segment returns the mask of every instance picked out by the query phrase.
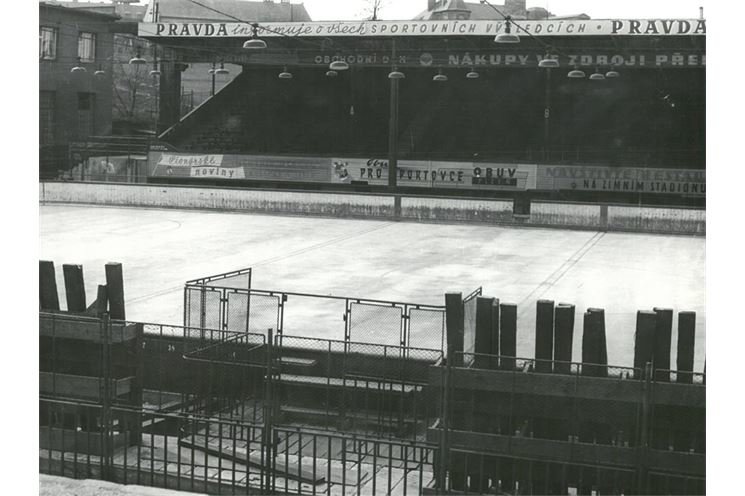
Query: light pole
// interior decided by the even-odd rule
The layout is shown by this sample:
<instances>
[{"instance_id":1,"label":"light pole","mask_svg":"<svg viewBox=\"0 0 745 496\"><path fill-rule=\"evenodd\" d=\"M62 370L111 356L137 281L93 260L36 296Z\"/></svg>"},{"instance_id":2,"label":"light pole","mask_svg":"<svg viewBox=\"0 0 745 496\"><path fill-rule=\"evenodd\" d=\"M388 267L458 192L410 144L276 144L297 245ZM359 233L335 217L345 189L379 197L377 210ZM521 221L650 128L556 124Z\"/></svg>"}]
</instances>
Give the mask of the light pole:
<instances>
[{"instance_id":1,"label":"light pole","mask_svg":"<svg viewBox=\"0 0 745 496\"><path fill-rule=\"evenodd\" d=\"M399 80L404 77L403 73L399 72L395 66L388 76L390 80L390 105L389 128L389 136L388 179L388 186L394 189L397 185L397 161L398 119L399 97ZM391 60L395 63L396 50L395 37L392 41L392 56Z\"/></svg>"},{"instance_id":2,"label":"light pole","mask_svg":"<svg viewBox=\"0 0 745 496\"><path fill-rule=\"evenodd\" d=\"M549 149L550 129L551 98L551 76L552 68L546 68L545 71L546 75L545 82L545 96L544 119L543 154L543 161L548 162Z\"/></svg>"}]
</instances>

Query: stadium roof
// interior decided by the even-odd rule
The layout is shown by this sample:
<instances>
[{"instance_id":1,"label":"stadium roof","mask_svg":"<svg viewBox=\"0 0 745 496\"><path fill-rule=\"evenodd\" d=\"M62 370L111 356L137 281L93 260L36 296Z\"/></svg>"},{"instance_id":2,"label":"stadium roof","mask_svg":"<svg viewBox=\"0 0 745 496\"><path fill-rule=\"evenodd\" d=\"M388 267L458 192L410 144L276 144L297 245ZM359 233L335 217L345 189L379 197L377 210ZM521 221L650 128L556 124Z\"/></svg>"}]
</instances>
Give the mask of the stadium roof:
<instances>
[{"instance_id":1,"label":"stadium roof","mask_svg":"<svg viewBox=\"0 0 745 496\"><path fill-rule=\"evenodd\" d=\"M80 5L87 5L85 4L79 4L72 2L48 1L49 0L39 1L39 8L47 8L66 11L75 10L76 13L93 17L98 17L101 19L105 19L113 21L117 21L121 18L113 12L102 12L94 10L90 10L81 8L76 8Z\"/></svg>"}]
</instances>

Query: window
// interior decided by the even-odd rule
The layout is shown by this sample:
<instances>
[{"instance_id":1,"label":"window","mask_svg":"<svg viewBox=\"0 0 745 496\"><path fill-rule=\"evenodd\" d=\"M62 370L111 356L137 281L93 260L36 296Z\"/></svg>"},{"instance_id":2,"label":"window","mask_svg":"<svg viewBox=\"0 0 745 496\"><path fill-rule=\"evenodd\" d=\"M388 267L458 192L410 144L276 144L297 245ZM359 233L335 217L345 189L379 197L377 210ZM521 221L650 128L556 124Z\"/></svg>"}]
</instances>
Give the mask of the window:
<instances>
[{"instance_id":1,"label":"window","mask_svg":"<svg viewBox=\"0 0 745 496\"><path fill-rule=\"evenodd\" d=\"M39 139L40 145L44 145L53 144L54 140L54 109L55 93L51 91L40 91L39 100Z\"/></svg>"},{"instance_id":2,"label":"window","mask_svg":"<svg viewBox=\"0 0 745 496\"><path fill-rule=\"evenodd\" d=\"M78 93L78 138L82 139L94 134L95 124L94 116L95 114L95 94L91 93Z\"/></svg>"},{"instance_id":3,"label":"window","mask_svg":"<svg viewBox=\"0 0 745 496\"><path fill-rule=\"evenodd\" d=\"M94 33L86 32L80 32L78 38L78 56L82 62L95 62L95 50L96 36Z\"/></svg>"},{"instance_id":4,"label":"window","mask_svg":"<svg viewBox=\"0 0 745 496\"><path fill-rule=\"evenodd\" d=\"M40 52L39 56L41 60L52 60L56 59L57 37L57 29L50 27L40 26L39 43L39 48Z\"/></svg>"}]
</instances>

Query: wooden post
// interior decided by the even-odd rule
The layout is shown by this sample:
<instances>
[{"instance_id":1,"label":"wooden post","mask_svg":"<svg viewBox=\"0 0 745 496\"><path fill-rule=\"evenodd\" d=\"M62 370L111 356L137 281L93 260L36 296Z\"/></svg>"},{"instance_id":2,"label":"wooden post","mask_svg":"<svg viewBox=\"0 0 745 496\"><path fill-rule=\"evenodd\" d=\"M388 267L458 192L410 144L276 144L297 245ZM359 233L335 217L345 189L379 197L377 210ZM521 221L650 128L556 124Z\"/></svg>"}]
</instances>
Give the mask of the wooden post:
<instances>
[{"instance_id":1,"label":"wooden post","mask_svg":"<svg viewBox=\"0 0 745 496\"><path fill-rule=\"evenodd\" d=\"M573 344L573 333L575 314L575 305L559 303L555 309L555 314L554 351L554 372L567 374L571 373L572 348Z\"/></svg>"},{"instance_id":2,"label":"wooden post","mask_svg":"<svg viewBox=\"0 0 745 496\"><path fill-rule=\"evenodd\" d=\"M671 360L670 361L671 349L671 340L673 313L673 309L654 308L653 310L656 314L655 340L654 344L653 361L655 380L660 381L669 382L670 378Z\"/></svg>"},{"instance_id":3,"label":"wooden post","mask_svg":"<svg viewBox=\"0 0 745 496\"><path fill-rule=\"evenodd\" d=\"M596 308L589 308L588 311L593 317L593 325L595 326L597 334L598 349L597 362L600 366L598 369L599 376L603 377L607 377L608 373L607 364L608 366L607 344L604 315L604 309Z\"/></svg>"},{"instance_id":4,"label":"wooden post","mask_svg":"<svg viewBox=\"0 0 745 496\"><path fill-rule=\"evenodd\" d=\"M86 313L100 318L103 314L107 312L107 305L108 301L107 294L107 287L104 285L99 285L97 291L97 297L95 301L86 309Z\"/></svg>"},{"instance_id":5,"label":"wooden post","mask_svg":"<svg viewBox=\"0 0 745 496\"><path fill-rule=\"evenodd\" d=\"M492 306L492 317L491 321L492 325L491 334L491 349L489 353L495 358L491 358L490 368L498 368L498 357L500 353L500 304L499 299L494 299Z\"/></svg>"},{"instance_id":6,"label":"wooden post","mask_svg":"<svg viewBox=\"0 0 745 496\"><path fill-rule=\"evenodd\" d=\"M488 368L489 362L489 355L492 349L492 310L494 302L494 298L479 296L476 301L476 328L474 352L474 366L478 368Z\"/></svg>"},{"instance_id":7,"label":"wooden post","mask_svg":"<svg viewBox=\"0 0 745 496\"><path fill-rule=\"evenodd\" d=\"M462 355L457 355L463 352L463 336L464 322L462 293L445 293L446 319L446 331L447 341L446 346L447 354L446 358L448 362L453 361L453 366L459 366L462 361Z\"/></svg>"},{"instance_id":8,"label":"wooden post","mask_svg":"<svg viewBox=\"0 0 745 496\"><path fill-rule=\"evenodd\" d=\"M535 346L535 371L543 373L551 373L553 368L552 366L554 342L554 301L550 300L538 300L536 307L536 323Z\"/></svg>"},{"instance_id":9,"label":"wooden post","mask_svg":"<svg viewBox=\"0 0 745 496\"><path fill-rule=\"evenodd\" d=\"M86 299L83 272L83 267L80 265L64 264L63 268L67 305L67 312L84 312L86 309Z\"/></svg>"},{"instance_id":10,"label":"wooden post","mask_svg":"<svg viewBox=\"0 0 745 496\"><path fill-rule=\"evenodd\" d=\"M52 261L39 261L39 304L41 310L60 311L59 301L54 264Z\"/></svg>"},{"instance_id":11,"label":"wooden post","mask_svg":"<svg viewBox=\"0 0 745 496\"><path fill-rule=\"evenodd\" d=\"M582 375L595 376L597 371L595 366L599 352L598 334L595 329L594 325L596 320L589 311L585 311L583 318L582 355Z\"/></svg>"},{"instance_id":12,"label":"wooden post","mask_svg":"<svg viewBox=\"0 0 745 496\"><path fill-rule=\"evenodd\" d=\"M639 379L644 378L646 368L646 364L652 362L653 358L655 338L656 322L657 317L655 312L647 311L638 311L637 315L635 337L634 360L634 378Z\"/></svg>"},{"instance_id":13,"label":"wooden post","mask_svg":"<svg viewBox=\"0 0 745 496\"><path fill-rule=\"evenodd\" d=\"M500 359L500 368L510 370L514 369L516 365L516 332L517 310L517 305L510 303L500 303L500 342L499 346L501 358Z\"/></svg>"},{"instance_id":14,"label":"wooden post","mask_svg":"<svg viewBox=\"0 0 745 496\"><path fill-rule=\"evenodd\" d=\"M122 267L122 263L108 263L105 265L106 283L110 305L110 316L112 320L125 320L125 308Z\"/></svg>"},{"instance_id":15,"label":"wooden post","mask_svg":"<svg viewBox=\"0 0 745 496\"><path fill-rule=\"evenodd\" d=\"M677 355L677 382L690 384L692 381L692 376L694 360L695 336L695 320L696 316L695 312L685 311L678 313L678 332Z\"/></svg>"}]
</instances>

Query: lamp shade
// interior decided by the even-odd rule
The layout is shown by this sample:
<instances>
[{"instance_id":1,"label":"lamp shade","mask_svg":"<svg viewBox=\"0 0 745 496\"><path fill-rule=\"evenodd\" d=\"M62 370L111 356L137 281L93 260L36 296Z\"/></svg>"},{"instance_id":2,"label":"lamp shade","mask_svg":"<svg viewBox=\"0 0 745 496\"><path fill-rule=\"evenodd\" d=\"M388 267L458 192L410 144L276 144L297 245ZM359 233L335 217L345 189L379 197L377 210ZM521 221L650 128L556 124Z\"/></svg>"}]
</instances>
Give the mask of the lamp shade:
<instances>
[{"instance_id":1,"label":"lamp shade","mask_svg":"<svg viewBox=\"0 0 745 496\"><path fill-rule=\"evenodd\" d=\"M349 66L347 62L343 61L334 61L329 64L329 69L335 71L341 71L348 70Z\"/></svg>"},{"instance_id":2,"label":"lamp shade","mask_svg":"<svg viewBox=\"0 0 745 496\"><path fill-rule=\"evenodd\" d=\"M266 49L268 44L262 40L257 38L253 38L244 42L243 47L245 49L255 50Z\"/></svg>"},{"instance_id":3,"label":"lamp shade","mask_svg":"<svg viewBox=\"0 0 745 496\"><path fill-rule=\"evenodd\" d=\"M520 43L520 38L518 35L510 33L503 33L498 35L494 38L494 42L499 43Z\"/></svg>"},{"instance_id":4,"label":"lamp shade","mask_svg":"<svg viewBox=\"0 0 745 496\"><path fill-rule=\"evenodd\" d=\"M473 70L472 70L468 72L465 77L468 79L475 79L479 78L479 73Z\"/></svg>"},{"instance_id":5,"label":"lamp shade","mask_svg":"<svg viewBox=\"0 0 745 496\"><path fill-rule=\"evenodd\" d=\"M279 73L278 78L281 79L292 79L293 77L292 73L290 73L286 68L281 72Z\"/></svg>"},{"instance_id":6,"label":"lamp shade","mask_svg":"<svg viewBox=\"0 0 745 496\"><path fill-rule=\"evenodd\" d=\"M620 77L620 73L614 70L609 70L611 71L606 72L605 77L608 78L616 78Z\"/></svg>"},{"instance_id":7,"label":"lamp shade","mask_svg":"<svg viewBox=\"0 0 745 496\"><path fill-rule=\"evenodd\" d=\"M574 69L568 72L567 76L568 78L577 79L581 79L586 77L586 76L585 72L577 68Z\"/></svg>"},{"instance_id":8,"label":"lamp shade","mask_svg":"<svg viewBox=\"0 0 745 496\"><path fill-rule=\"evenodd\" d=\"M326 76L329 77L337 77L339 73L334 70L329 70L326 72Z\"/></svg>"},{"instance_id":9,"label":"lamp shade","mask_svg":"<svg viewBox=\"0 0 745 496\"><path fill-rule=\"evenodd\" d=\"M388 76L389 79L401 79L405 78L405 74L401 72L396 69L395 69L389 73Z\"/></svg>"},{"instance_id":10,"label":"lamp shade","mask_svg":"<svg viewBox=\"0 0 745 496\"><path fill-rule=\"evenodd\" d=\"M597 81L604 80L605 80L605 76L604 74L597 71L589 76L589 80Z\"/></svg>"},{"instance_id":11,"label":"lamp shade","mask_svg":"<svg viewBox=\"0 0 745 496\"><path fill-rule=\"evenodd\" d=\"M553 58L544 58L539 62L538 66L541 68L557 68L560 66L559 61Z\"/></svg>"}]
</instances>

